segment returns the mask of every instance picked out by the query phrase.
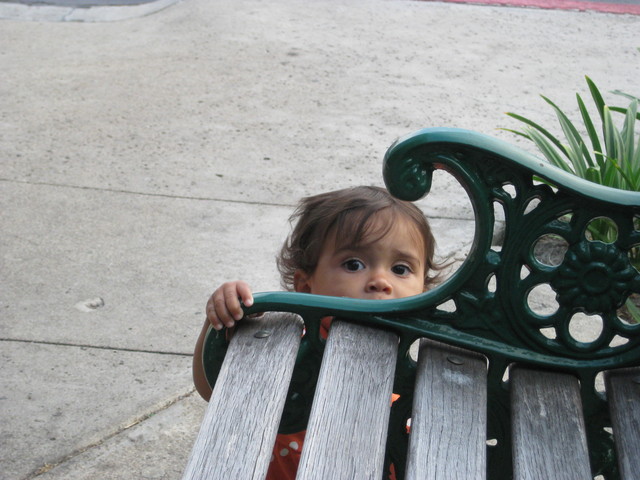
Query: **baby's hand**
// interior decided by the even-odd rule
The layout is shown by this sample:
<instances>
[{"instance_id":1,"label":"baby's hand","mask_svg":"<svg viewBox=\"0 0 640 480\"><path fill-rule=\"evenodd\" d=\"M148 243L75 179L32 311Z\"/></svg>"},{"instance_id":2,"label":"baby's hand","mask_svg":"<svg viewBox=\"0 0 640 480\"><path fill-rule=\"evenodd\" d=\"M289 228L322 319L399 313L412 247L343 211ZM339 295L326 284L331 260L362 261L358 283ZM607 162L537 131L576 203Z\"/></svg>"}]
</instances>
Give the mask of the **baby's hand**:
<instances>
[{"instance_id":1,"label":"baby's hand","mask_svg":"<svg viewBox=\"0 0 640 480\"><path fill-rule=\"evenodd\" d=\"M242 281L234 281L225 283L215 290L207 303L206 309L207 319L215 330L219 330L225 327L230 328L234 326L236 321L242 320L244 314L241 306L241 302L248 307L253 304L253 298L251 289L247 283Z\"/></svg>"}]
</instances>

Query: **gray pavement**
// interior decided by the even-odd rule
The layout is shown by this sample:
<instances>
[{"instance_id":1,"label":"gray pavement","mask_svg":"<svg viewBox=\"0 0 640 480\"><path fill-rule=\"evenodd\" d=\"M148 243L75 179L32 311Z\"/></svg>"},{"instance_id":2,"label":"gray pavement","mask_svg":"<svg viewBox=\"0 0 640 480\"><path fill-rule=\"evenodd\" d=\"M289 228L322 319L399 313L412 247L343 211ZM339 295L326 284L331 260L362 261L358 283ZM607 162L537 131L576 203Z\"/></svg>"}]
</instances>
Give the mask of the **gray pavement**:
<instances>
[{"instance_id":1,"label":"gray pavement","mask_svg":"<svg viewBox=\"0 0 640 480\"><path fill-rule=\"evenodd\" d=\"M288 230L287 218L299 196L357 184L381 184L381 157L396 137L429 125L468 128L516 141L496 126L514 126L502 112L516 110L550 125L553 115L537 95L542 92L573 112L573 91L585 92L583 74L589 74L603 90L618 89L638 93L637 16L385 0L314 0L184 0L154 13L118 21L92 23L0 20L0 200L0 271L0 358L0 479L175 479L181 474L206 404L193 393L190 371L191 351L203 319L207 295L224 279L245 278L259 291L279 288L273 256ZM462 191L443 173L423 205L432 218L442 255L463 259L472 226L472 213Z\"/></svg>"}]
</instances>

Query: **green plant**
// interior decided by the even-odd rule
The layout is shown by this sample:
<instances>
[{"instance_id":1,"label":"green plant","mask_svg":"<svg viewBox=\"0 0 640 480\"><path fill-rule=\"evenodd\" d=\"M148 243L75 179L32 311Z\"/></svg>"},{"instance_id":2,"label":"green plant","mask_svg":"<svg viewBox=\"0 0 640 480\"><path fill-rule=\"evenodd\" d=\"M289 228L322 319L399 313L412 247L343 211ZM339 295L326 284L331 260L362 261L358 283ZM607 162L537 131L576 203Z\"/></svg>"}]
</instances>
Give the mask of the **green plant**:
<instances>
[{"instance_id":1,"label":"green plant","mask_svg":"<svg viewBox=\"0 0 640 480\"><path fill-rule=\"evenodd\" d=\"M640 191L640 136L636 132L636 120L640 120L638 109L639 98L617 90L612 92L631 101L628 107L610 106L606 104L598 88L589 77L585 77L594 104L600 120L601 127L599 132L581 96L576 94L579 111L583 122L582 131L586 132L588 142L584 139L579 130L559 107L547 97L541 96L554 110L564 135L564 143L542 126L526 117L510 112L507 115L525 124L523 130L504 129L532 141L549 162L566 171L593 182L619 189ZM607 219L597 219L589 224L589 233L592 239L610 243L617 237L617 228ZM635 247L630 253L630 259L635 268L640 270L640 248ZM624 118L621 130L616 126L613 120L612 112L623 114ZM628 309L636 321L640 320L640 311L628 300Z\"/></svg>"},{"instance_id":2,"label":"green plant","mask_svg":"<svg viewBox=\"0 0 640 480\"><path fill-rule=\"evenodd\" d=\"M640 191L640 140L635 131L635 121L640 119L638 111L638 98L619 91L611 92L629 98L631 102L627 108L607 106L599 90L590 77L585 77L602 126L600 136L581 96L576 94L577 102L591 148L568 117L556 104L546 97L541 97L554 109L567 143L563 143L546 129L526 117L510 112L507 115L524 123L525 127L521 130L504 129L529 139L534 143L549 162L564 170L596 183L619 189ZM613 122L611 111L626 114L621 131Z\"/></svg>"}]
</instances>

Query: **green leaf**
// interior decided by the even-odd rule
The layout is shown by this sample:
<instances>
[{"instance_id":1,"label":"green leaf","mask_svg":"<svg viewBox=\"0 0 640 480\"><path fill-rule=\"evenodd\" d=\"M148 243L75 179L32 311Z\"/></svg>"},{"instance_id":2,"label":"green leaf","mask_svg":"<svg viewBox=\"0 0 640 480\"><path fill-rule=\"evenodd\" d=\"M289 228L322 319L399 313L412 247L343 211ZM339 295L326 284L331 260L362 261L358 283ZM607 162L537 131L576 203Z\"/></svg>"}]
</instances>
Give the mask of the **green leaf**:
<instances>
[{"instance_id":1,"label":"green leaf","mask_svg":"<svg viewBox=\"0 0 640 480\"><path fill-rule=\"evenodd\" d=\"M640 171L636 170L634 171L634 175L632 180L633 182L633 191L640 191ZM638 142L633 160L634 164L637 165L640 163L640 139Z\"/></svg>"},{"instance_id":2,"label":"green leaf","mask_svg":"<svg viewBox=\"0 0 640 480\"><path fill-rule=\"evenodd\" d=\"M596 106L598 112L602 121L604 122L604 109L605 103L597 87L593 81L587 76L585 76L586 81L589 87L590 92Z\"/></svg>"},{"instance_id":3,"label":"green leaf","mask_svg":"<svg viewBox=\"0 0 640 480\"><path fill-rule=\"evenodd\" d=\"M619 140L619 133L615 127L609 109L605 105L603 112L603 129L606 154L609 159L614 158L618 158L620 141Z\"/></svg>"},{"instance_id":4,"label":"green leaf","mask_svg":"<svg viewBox=\"0 0 640 480\"><path fill-rule=\"evenodd\" d=\"M497 129L499 130L506 131L512 133L516 135L521 136L529 140L531 140L531 138L526 133L519 131L507 128L503 128L501 127Z\"/></svg>"},{"instance_id":5,"label":"green leaf","mask_svg":"<svg viewBox=\"0 0 640 480\"><path fill-rule=\"evenodd\" d=\"M602 149L597 131L594 125L583 101L579 94L576 95L580 112L587 131L589 136L594 153L596 152L600 152ZM602 168L604 160L603 156L595 153L595 159L597 164Z\"/></svg>"},{"instance_id":6,"label":"green leaf","mask_svg":"<svg viewBox=\"0 0 640 480\"><path fill-rule=\"evenodd\" d=\"M606 162L609 167L604 173L603 177L602 184L614 188L619 188L619 182L617 178L618 176L618 170L612 162Z\"/></svg>"},{"instance_id":7,"label":"green leaf","mask_svg":"<svg viewBox=\"0 0 640 480\"><path fill-rule=\"evenodd\" d=\"M527 118L511 112L507 112L506 114L511 117L524 123L532 127L541 133L546 137L559 149L566 155L565 148L559 140L549 132L541 126L531 120Z\"/></svg>"},{"instance_id":8,"label":"green leaf","mask_svg":"<svg viewBox=\"0 0 640 480\"><path fill-rule=\"evenodd\" d=\"M569 144L569 148L566 155L570 160L576 173L581 177L585 178L586 174L586 167L594 165L587 151L586 159L584 156L585 149L583 149L584 142L581 136L571 121L561 109L546 97L542 96L545 101L550 104L555 111L559 122Z\"/></svg>"},{"instance_id":9,"label":"green leaf","mask_svg":"<svg viewBox=\"0 0 640 480\"><path fill-rule=\"evenodd\" d=\"M561 156L550 141L544 136L536 130L532 128L528 128L528 133L535 144L549 162L554 165L570 173L575 174L574 170L570 167L568 162Z\"/></svg>"},{"instance_id":10,"label":"green leaf","mask_svg":"<svg viewBox=\"0 0 640 480\"><path fill-rule=\"evenodd\" d=\"M627 174L621 167L619 163L613 158L608 158L608 160L611 164L620 175L623 178L624 182L618 180L616 183L615 188L625 189L626 190L630 190L633 183L631 179ZM612 184L608 186L613 186Z\"/></svg>"},{"instance_id":11,"label":"green leaf","mask_svg":"<svg viewBox=\"0 0 640 480\"><path fill-rule=\"evenodd\" d=\"M617 95L622 96L630 100L636 100L640 101L640 98L617 89L610 92Z\"/></svg>"},{"instance_id":12,"label":"green leaf","mask_svg":"<svg viewBox=\"0 0 640 480\"><path fill-rule=\"evenodd\" d=\"M585 179L586 177L586 179L595 183L601 183L601 178L600 171L598 167L589 167L586 171Z\"/></svg>"},{"instance_id":13,"label":"green leaf","mask_svg":"<svg viewBox=\"0 0 640 480\"><path fill-rule=\"evenodd\" d=\"M626 114L628 110L627 108L614 106L610 106L609 109L614 112ZM639 111L636 115L636 119L639 120L640 120L640 113Z\"/></svg>"},{"instance_id":14,"label":"green leaf","mask_svg":"<svg viewBox=\"0 0 640 480\"><path fill-rule=\"evenodd\" d=\"M640 134L637 139L637 142L632 152L629 152L629 157L627 160L629 163L630 176L632 181L632 191L640 191Z\"/></svg>"},{"instance_id":15,"label":"green leaf","mask_svg":"<svg viewBox=\"0 0 640 480\"><path fill-rule=\"evenodd\" d=\"M621 134L623 146L623 153L619 158L627 172L629 173L635 168L631 160L634 154L635 119L638 106L637 100L633 100L630 105L626 115Z\"/></svg>"},{"instance_id":16,"label":"green leaf","mask_svg":"<svg viewBox=\"0 0 640 480\"><path fill-rule=\"evenodd\" d=\"M640 323L640 311L635 305L633 301L629 298L625 301L625 305L628 311L634 322L635 324Z\"/></svg>"}]
</instances>

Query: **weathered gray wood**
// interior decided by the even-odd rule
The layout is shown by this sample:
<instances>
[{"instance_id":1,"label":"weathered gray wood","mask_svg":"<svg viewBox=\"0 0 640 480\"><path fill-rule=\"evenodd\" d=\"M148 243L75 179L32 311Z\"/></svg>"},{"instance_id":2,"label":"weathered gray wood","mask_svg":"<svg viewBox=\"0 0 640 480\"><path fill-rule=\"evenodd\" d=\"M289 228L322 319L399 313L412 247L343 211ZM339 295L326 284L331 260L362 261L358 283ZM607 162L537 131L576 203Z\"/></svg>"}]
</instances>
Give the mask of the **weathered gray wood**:
<instances>
[{"instance_id":1,"label":"weathered gray wood","mask_svg":"<svg viewBox=\"0 0 640 480\"><path fill-rule=\"evenodd\" d=\"M623 480L637 479L640 474L640 368L635 368L606 372L606 386L613 426L613 430L620 473Z\"/></svg>"},{"instance_id":2,"label":"weathered gray wood","mask_svg":"<svg viewBox=\"0 0 640 480\"><path fill-rule=\"evenodd\" d=\"M512 402L512 444L514 467L514 480L534 480L547 479L562 480L591 479L585 427L577 378L570 375L516 368L510 373Z\"/></svg>"},{"instance_id":3,"label":"weathered gray wood","mask_svg":"<svg viewBox=\"0 0 640 480\"><path fill-rule=\"evenodd\" d=\"M302 321L297 315L289 314L269 313L258 319L246 319L239 323L228 350L182 480L221 479L226 480L265 479L302 332ZM256 332L271 332L266 338Z\"/></svg>"},{"instance_id":4,"label":"weathered gray wood","mask_svg":"<svg viewBox=\"0 0 640 480\"><path fill-rule=\"evenodd\" d=\"M336 321L331 328L325 351L297 477L298 480L335 480L372 479L379 480L382 476L386 438L398 344L398 340L395 334L362 326Z\"/></svg>"},{"instance_id":5,"label":"weathered gray wood","mask_svg":"<svg viewBox=\"0 0 640 480\"><path fill-rule=\"evenodd\" d=\"M406 479L446 480L457 479L481 479L486 477L487 361L483 356L423 339L420 345L407 464Z\"/></svg>"}]
</instances>

